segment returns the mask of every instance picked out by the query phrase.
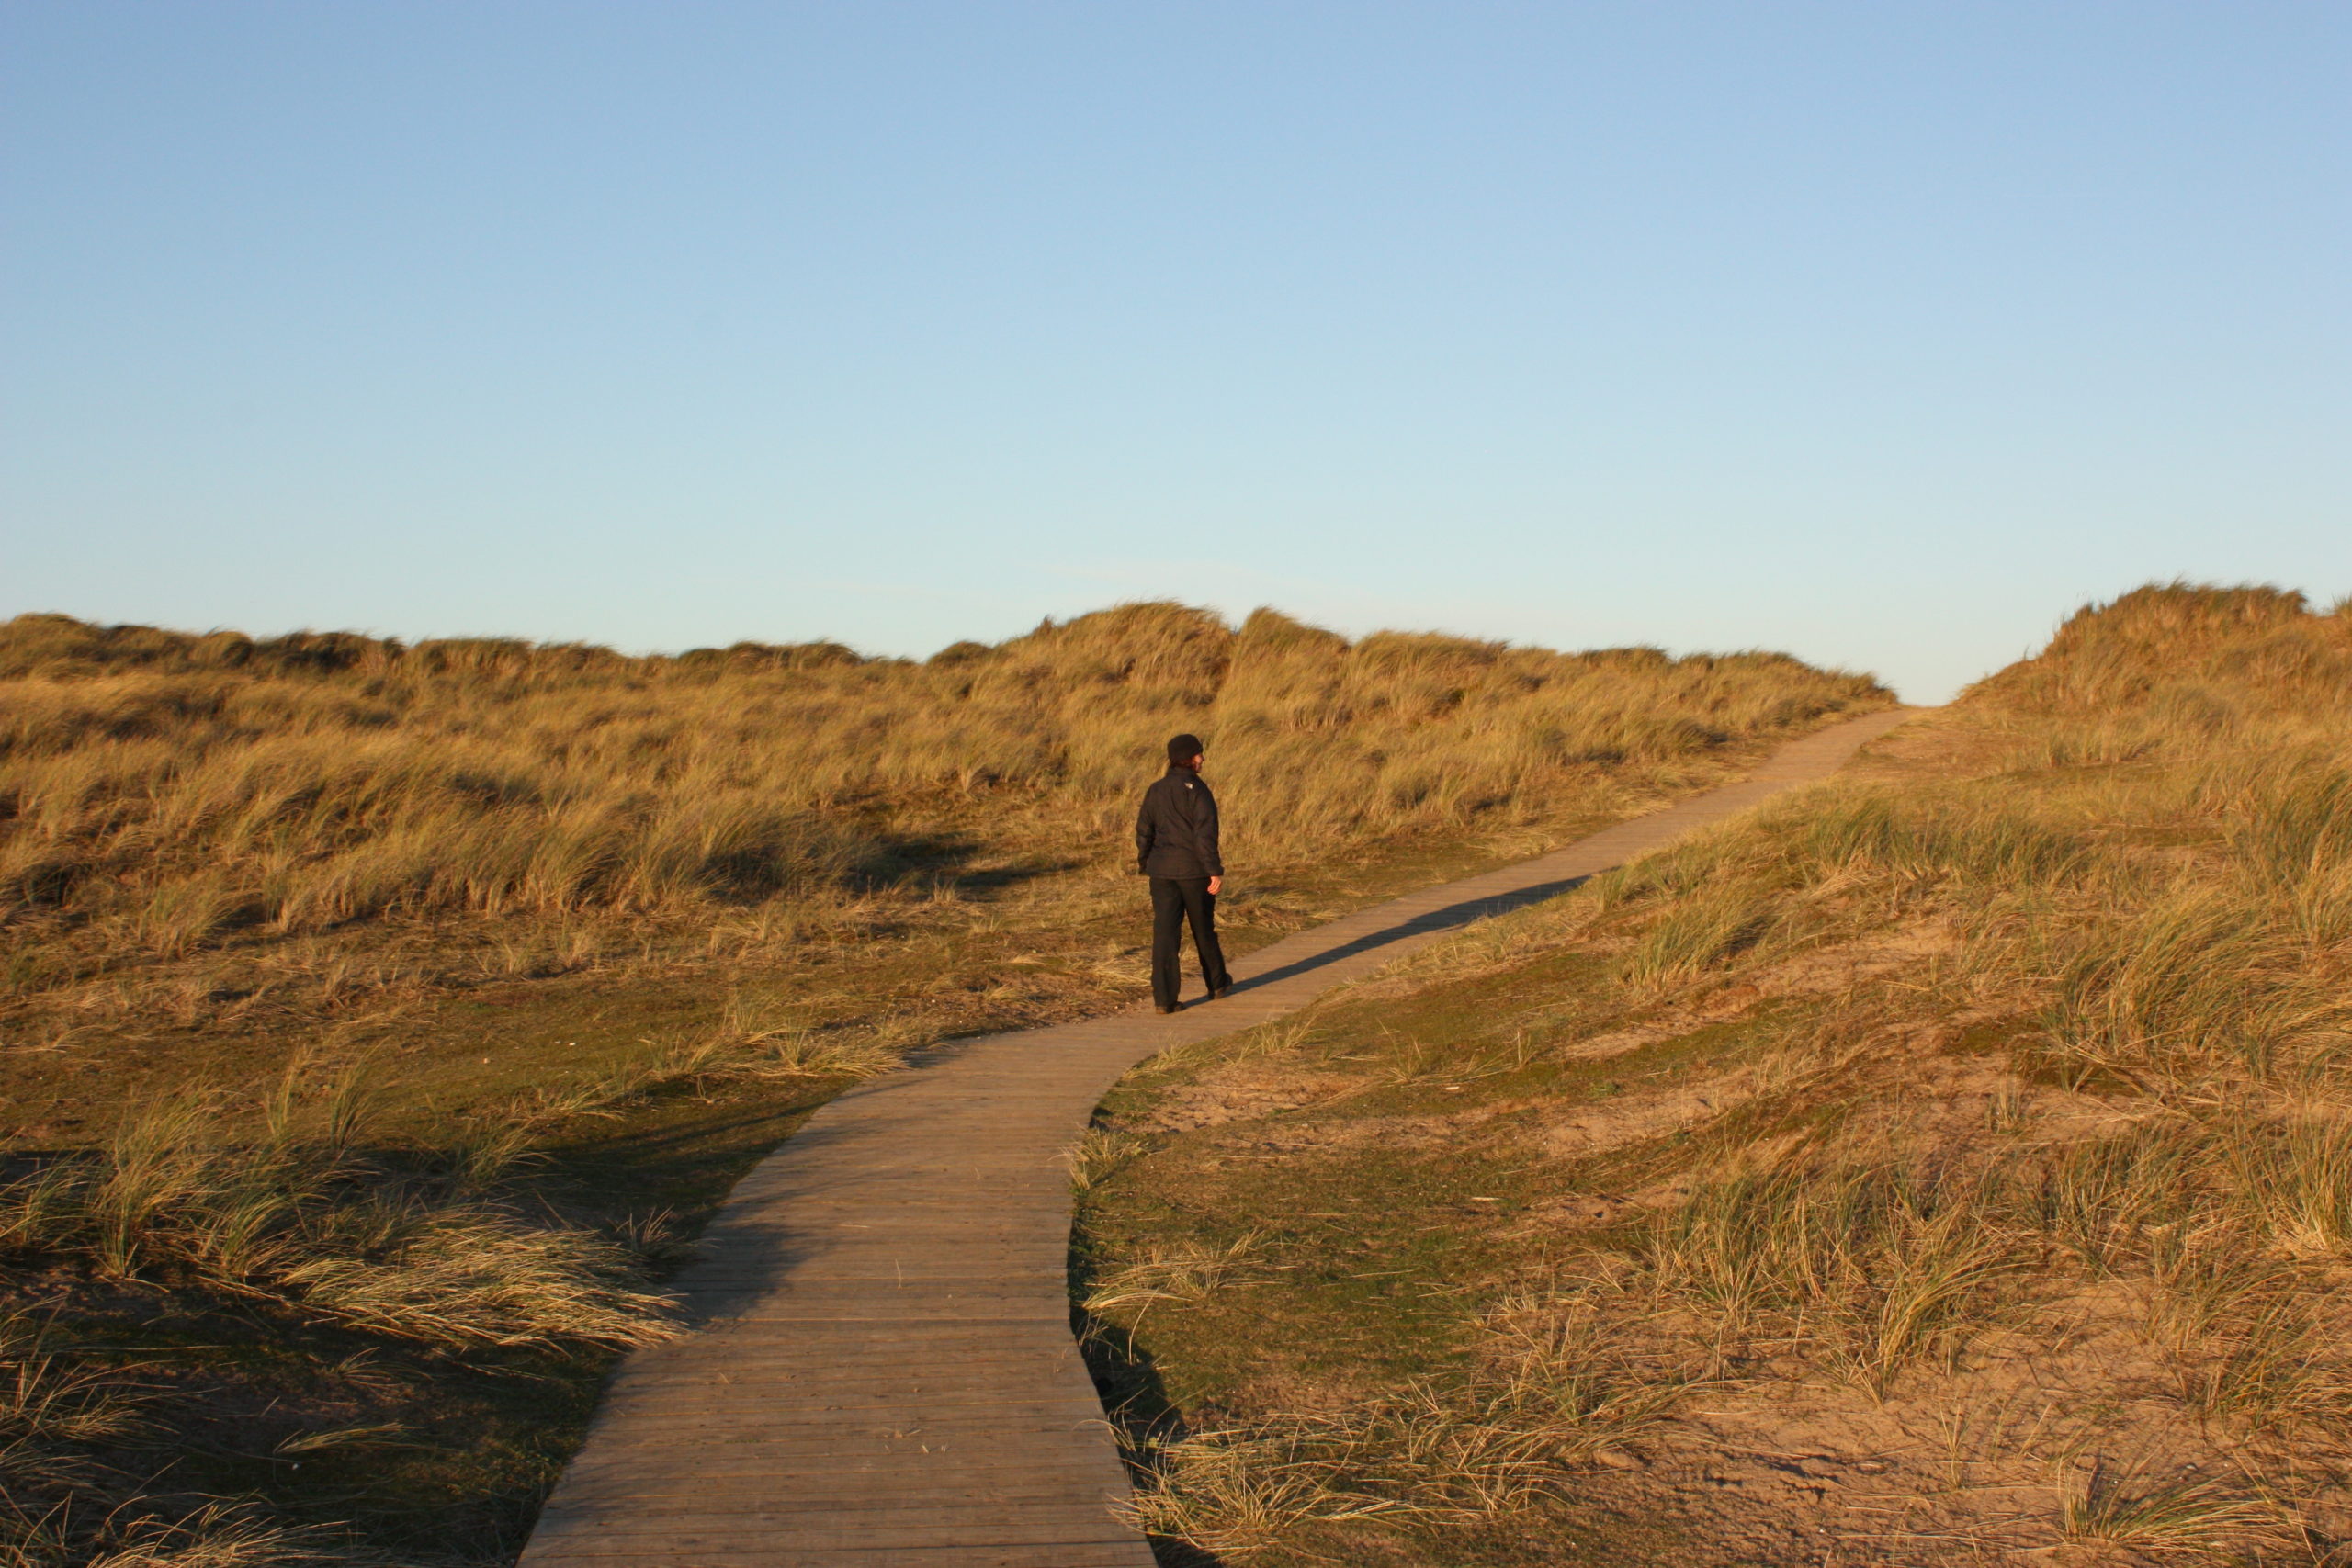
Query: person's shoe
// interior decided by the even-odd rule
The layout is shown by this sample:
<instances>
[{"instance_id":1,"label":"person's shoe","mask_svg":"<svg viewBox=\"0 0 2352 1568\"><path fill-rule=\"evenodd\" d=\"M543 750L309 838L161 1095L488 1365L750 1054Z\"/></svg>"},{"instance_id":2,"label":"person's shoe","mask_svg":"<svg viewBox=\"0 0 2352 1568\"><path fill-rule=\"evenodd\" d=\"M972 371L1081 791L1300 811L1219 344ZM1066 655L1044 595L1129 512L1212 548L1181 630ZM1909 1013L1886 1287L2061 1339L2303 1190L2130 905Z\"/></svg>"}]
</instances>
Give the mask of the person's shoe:
<instances>
[{"instance_id":1,"label":"person's shoe","mask_svg":"<svg viewBox=\"0 0 2352 1568\"><path fill-rule=\"evenodd\" d=\"M1175 1005L1157 1005L1157 1011L1161 1014L1173 1014L1182 1010L1181 1004Z\"/></svg>"},{"instance_id":2,"label":"person's shoe","mask_svg":"<svg viewBox=\"0 0 2352 1568\"><path fill-rule=\"evenodd\" d=\"M1209 994L1209 999L1214 1000L1222 999L1229 994L1233 985L1229 982L1212 990Z\"/></svg>"}]
</instances>

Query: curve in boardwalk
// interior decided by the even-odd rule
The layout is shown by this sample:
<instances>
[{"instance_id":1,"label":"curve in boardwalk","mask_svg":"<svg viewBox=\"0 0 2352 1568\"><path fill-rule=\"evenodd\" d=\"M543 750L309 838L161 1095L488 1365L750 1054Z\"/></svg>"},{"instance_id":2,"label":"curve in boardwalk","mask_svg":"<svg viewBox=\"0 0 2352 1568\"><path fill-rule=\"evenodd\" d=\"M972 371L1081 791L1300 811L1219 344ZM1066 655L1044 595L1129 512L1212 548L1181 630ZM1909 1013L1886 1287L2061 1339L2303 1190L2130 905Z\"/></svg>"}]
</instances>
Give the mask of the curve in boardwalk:
<instances>
[{"instance_id":1,"label":"curve in boardwalk","mask_svg":"<svg viewBox=\"0 0 2352 1568\"><path fill-rule=\"evenodd\" d=\"M635 1354L613 1379L584 1446L546 1506L522 1568L1151 1568L1151 1550L1111 1515L1128 1481L1071 1333L1065 1276L1071 1197L1062 1155L1118 1077L1156 1052L1274 1019L1450 928L1539 899L1791 785L1824 777L1907 715L1899 711L1855 719L1785 745L1748 779L1622 824L1542 858L1406 897L1281 941L1236 963L1237 987L1226 1001L1168 1017L1146 1011L961 1043L917 1070L873 1081L831 1101L738 1185L677 1281L693 1325L684 1338Z\"/></svg>"}]
</instances>

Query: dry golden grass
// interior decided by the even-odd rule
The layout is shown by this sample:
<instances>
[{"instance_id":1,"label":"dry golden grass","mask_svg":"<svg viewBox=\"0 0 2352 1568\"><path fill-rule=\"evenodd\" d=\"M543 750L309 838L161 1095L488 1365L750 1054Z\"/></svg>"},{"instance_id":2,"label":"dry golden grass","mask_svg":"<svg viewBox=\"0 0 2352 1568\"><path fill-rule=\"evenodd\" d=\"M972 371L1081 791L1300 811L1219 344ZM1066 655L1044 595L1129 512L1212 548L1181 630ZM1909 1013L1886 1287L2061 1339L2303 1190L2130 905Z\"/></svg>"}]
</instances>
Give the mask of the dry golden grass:
<instances>
[{"instance_id":1,"label":"dry golden grass","mask_svg":"<svg viewBox=\"0 0 2352 1568\"><path fill-rule=\"evenodd\" d=\"M94 1469L85 1456L89 1449L138 1432L143 1423L135 1387L121 1378L74 1365L58 1351L40 1325L19 1314L0 1318L0 1479L12 1501L60 1495L71 1484L88 1479Z\"/></svg>"},{"instance_id":2,"label":"dry golden grass","mask_svg":"<svg viewBox=\"0 0 2352 1568\"><path fill-rule=\"evenodd\" d=\"M0 636L0 796L8 806L0 859L0 913L86 954L175 956L255 933L297 936L395 912L691 913L838 886L889 857L893 827L874 806L930 807L986 796L1114 851L1131 795L1170 729L1193 723L1213 744L1238 845L1265 863L1495 812L1532 818L1594 765L1665 761L1884 700L1873 684L1762 654L1672 660L1645 649L1573 656L1436 637L1381 634L1352 644L1261 610L1237 632L1198 610L1147 604L1083 617L989 649L966 644L924 664L864 659L828 646L627 659L593 649L299 637L264 645L19 616ZM20 989L60 977L22 964Z\"/></svg>"},{"instance_id":3,"label":"dry golden grass","mask_svg":"<svg viewBox=\"0 0 2352 1568\"><path fill-rule=\"evenodd\" d=\"M1262 611L1237 628L1179 604L1136 604L913 664L829 646L729 648L660 659L493 640L401 644L335 633L257 641L25 616L0 627L0 1123L15 1123L0 1184L0 1307L45 1316L57 1331L0 1343L0 1465L19 1478L0 1515L0 1564L245 1564L390 1555L479 1560L513 1552L610 1356L668 1332L653 1275L736 1171L824 1096L949 1033L1124 1001L1141 987L1126 843L1134 796L1180 728L1205 735L1244 892L1232 902L1240 939L1293 929L1379 891L1379 876L1514 852L1721 775L1778 738L1890 700L1874 682L1763 653L1672 660L1647 649L1571 654L1400 633L1349 641ZM1129 1291L1189 1301L1234 1285L1248 1251L1170 1252ZM1073 1153L1080 1182L1104 1179L1131 1153L1109 1134Z\"/></svg>"},{"instance_id":4,"label":"dry golden grass","mask_svg":"<svg viewBox=\"0 0 2352 1568\"><path fill-rule=\"evenodd\" d=\"M488 640L402 645L334 633L255 642L23 615L0 630L0 1033L27 1072L42 1054L100 1056L123 1034L167 1041L165 1077L217 1055L210 1043L331 1023L387 1037L392 1020L433 1021L450 997L505 983L628 984L764 978L801 953L859 954L948 939L1015 963L1057 952L1126 899L1125 840L1134 794L1177 728L1207 736L1242 886L1235 917L1300 925L1325 911L1265 890L1465 839L1542 848L1561 825L1611 815L1714 775L1744 748L1889 699L1873 682L1762 653L1674 660L1641 648L1570 655L1439 637L1384 633L1351 643L1262 610L1238 628L1176 604L1136 604L1044 627L995 648L961 644L926 663L862 659L838 647L737 648L659 659ZM907 1031L927 998L903 980L885 997L860 976L827 1004L830 1021ZM1116 948L1034 976L1074 1005L1130 976ZM1020 1010L956 995L932 1032L1012 1020ZM994 897L1023 923L983 931Z\"/></svg>"},{"instance_id":5,"label":"dry golden grass","mask_svg":"<svg viewBox=\"0 0 2352 1568\"><path fill-rule=\"evenodd\" d=\"M1446 1342L1476 1348L1477 1303L1514 1293L1577 1319L1595 1363L1630 1370L1661 1395L1640 1434L1651 1472L1595 1472L1565 1437L1544 1437L1566 1495L1684 1521L1680 1546L1619 1540L1623 1561L1819 1562L1823 1535L1903 1562L2340 1561L2352 1533L2352 609L2316 614L2291 593L2173 585L2083 611L2046 649L1893 739L1876 763L1605 876L1580 896L1462 933L1302 1021L1315 1041L1280 1057L1186 1067L1189 1104L1214 1103L1217 1083L1313 1082L1318 1109L1284 1119L1285 1156L1241 1167L1258 1122L1170 1136L1088 1203L1092 1266L1107 1276L1179 1215L1154 1194L1158 1165L1221 1233L1257 1226L1267 1266L1310 1272L1292 1190L1353 1193L1408 1246L1458 1261L1399 1281L1459 1292L1466 1316ZM1351 1400L1417 1355L1433 1326L1329 1272L1286 1325L1172 1304L1135 1324L1138 1352L1204 1368L1178 1405L1212 1435L1168 1448L1150 1517L1168 1531L1271 1562L1457 1560L1383 1467L1410 1446L1395 1433L1317 1462L1265 1436L1318 1429L1317 1375ZM1499 1558L1559 1527L1538 1488L1464 1513ZM1476 1373L1399 1382L1384 1399L1469 1399ZM1135 1126L1156 1127L1149 1080L1117 1103ZM1716 1387L1705 1408L1668 1396L1701 1372ZM1553 1427L1532 1415L1502 1423L1531 1441Z\"/></svg>"},{"instance_id":6,"label":"dry golden grass","mask_svg":"<svg viewBox=\"0 0 2352 1568\"><path fill-rule=\"evenodd\" d=\"M1522 1306L1501 1314L1484 1336L1482 1366L1468 1379L1418 1382L1391 1395L1326 1412L1291 1413L1144 1440L1132 1457L1148 1479L1126 1514L1141 1529L1243 1561L1294 1544L1304 1530L1365 1520L1440 1528L1517 1514L1569 1496L1578 1477L1661 1426L1675 1404L1708 1383L1696 1371L1652 1364L1628 1365L1613 1348L1595 1342L1586 1320ZM1343 1542L1319 1561L1350 1561Z\"/></svg>"},{"instance_id":7,"label":"dry golden grass","mask_svg":"<svg viewBox=\"0 0 2352 1568\"><path fill-rule=\"evenodd\" d=\"M0 1564L7 1568L286 1568L353 1560L335 1553L322 1533L274 1525L247 1508L214 1503L203 1505L174 1519L136 1512L110 1514L84 1529L58 1512L38 1517L0 1544Z\"/></svg>"},{"instance_id":8,"label":"dry golden grass","mask_svg":"<svg viewBox=\"0 0 2352 1568\"><path fill-rule=\"evenodd\" d=\"M127 1118L107 1143L86 1156L46 1162L0 1188L0 1251L23 1268L67 1263L103 1281L157 1282L269 1303L376 1335L446 1347L634 1347L666 1336L662 1301L643 1290L639 1264L608 1240L496 1202L496 1183L520 1145L493 1137L396 1158L363 1151L367 1101L361 1079L346 1072L304 1106L293 1074L270 1105L266 1135L253 1142L222 1137L218 1107L189 1100L150 1106Z\"/></svg>"},{"instance_id":9,"label":"dry golden grass","mask_svg":"<svg viewBox=\"0 0 2352 1568\"><path fill-rule=\"evenodd\" d=\"M107 1145L85 1154L41 1163L0 1185L0 1243L14 1296L40 1280L52 1299L40 1325L23 1310L0 1320L0 1562L37 1568L91 1562L206 1568L356 1560L348 1533L292 1524L266 1509L143 1479L174 1461L174 1418L187 1419L186 1394L166 1400L138 1356L74 1340L74 1301L95 1291L258 1316L281 1335L296 1323L335 1340L416 1345L433 1360L489 1350L553 1359L649 1344L673 1333L666 1299L650 1286L650 1256L665 1237L601 1234L554 1216L505 1179L524 1150L515 1127L485 1127L442 1148L385 1146L368 1141L363 1088L348 1075L307 1098L290 1081L277 1098L259 1139L237 1137L213 1106L192 1100L150 1107L126 1119ZM293 1466L329 1450L398 1442L410 1428L388 1423L294 1432L271 1446L271 1460ZM234 1362L210 1380L215 1399L236 1388Z\"/></svg>"}]
</instances>

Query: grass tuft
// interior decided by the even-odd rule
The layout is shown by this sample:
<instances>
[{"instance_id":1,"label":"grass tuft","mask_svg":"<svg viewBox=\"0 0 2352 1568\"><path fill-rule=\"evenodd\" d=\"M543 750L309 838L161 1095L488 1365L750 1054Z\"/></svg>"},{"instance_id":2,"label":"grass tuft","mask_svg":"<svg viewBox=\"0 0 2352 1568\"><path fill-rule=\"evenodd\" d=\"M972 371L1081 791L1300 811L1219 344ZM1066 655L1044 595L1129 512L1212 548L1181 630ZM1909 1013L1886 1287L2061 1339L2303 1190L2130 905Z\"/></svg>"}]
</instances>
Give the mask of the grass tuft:
<instances>
[{"instance_id":1,"label":"grass tuft","mask_svg":"<svg viewBox=\"0 0 2352 1568\"><path fill-rule=\"evenodd\" d=\"M1214 1292L1243 1280L1247 1263L1260 1248L1261 1237L1253 1231L1222 1246L1180 1242L1151 1249L1148 1255L1099 1276L1081 1302L1084 1312L1097 1314L1135 1307L1137 1322L1154 1303L1200 1302Z\"/></svg>"},{"instance_id":2,"label":"grass tuft","mask_svg":"<svg viewBox=\"0 0 2352 1568\"><path fill-rule=\"evenodd\" d=\"M1997 1285L2024 1264L2015 1239L1991 1221L1966 1183L1891 1165L1821 1168L1777 1168L1699 1186L1684 1202L1656 1219L1639 1244L1651 1291L1697 1317L1709 1339L1726 1347L1760 1341L1809 1346L1836 1375L1882 1397L1901 1371L1934 1358L1950 1362L1984 1326Z\"/></svg>"},{"instance_id":3,"label":"grass tuft","mask_svg":"<svg viewBox=\"0 0 2352 1568\"><path fill-rule=\"evenodd\" d=\"M2060 1533L2064 1540L2121 1546L2149 1553L2218 1558L2235 1555L2245 1547L2275 1543L2282 1532L2277 1506L2219 1480L2189 1474L2165 1478L2138 1464L2112 1464L2103 1460L2095 1462L2080 1487L2070 1492L2061 1510Z\"/></svg>"},{"instance_id":4,"label":"grass tuft","mask_svg":"<svg viewBox=\"0 0 2352 1568\"><path fill-rule=\"evenodd\" d=\"M1080 1134L1065 1155L1073 1190L1082 1194L1095 1189L1144 1153L1148 1142L1138 1134L1111 1127L1091 1126Z\"/></svg>"},{"instance_id":5,"label":"grass tuft","mask_svg":"<svg viewBox=\"0 0 2352 1568\"><path fill-rule=\"evenodd\" d=\"M455 1348L471 1346L631 1348L670 1334L664 1301L642 1288L642 1268L617 1246L590 1232L540 1218L481 1195L479 1160L457 1160L439 1173L356 1150L356 1127L330 1105L322 1136L307 1141L283 1132L250 1145L219 1141L208 1109L186 1100L134 1113L108 1145L88 1156L60 1158L0 1188L0 1250L24 1262L82 1268L98 1279L218 1292L341 1322L362 1332Z\"/></svg>"}]
</instances>

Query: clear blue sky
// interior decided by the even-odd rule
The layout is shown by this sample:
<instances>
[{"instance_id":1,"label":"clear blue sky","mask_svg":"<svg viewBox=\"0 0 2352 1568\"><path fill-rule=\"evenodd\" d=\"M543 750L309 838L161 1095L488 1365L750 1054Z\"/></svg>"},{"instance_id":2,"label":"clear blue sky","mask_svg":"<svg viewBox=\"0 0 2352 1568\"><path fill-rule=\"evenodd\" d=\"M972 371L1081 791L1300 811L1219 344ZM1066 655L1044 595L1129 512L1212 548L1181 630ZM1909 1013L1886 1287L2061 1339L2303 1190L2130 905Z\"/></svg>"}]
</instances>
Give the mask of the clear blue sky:
<instances>
[{"instance_id":1,"label":"clear blue sky","mask_svg":"<svg viewBox=\"0 0 2352 1568\"><path fill-rule=\"evenodd\" d=\"M1283 608L1346 629L1431 626L1557 645L1772 646L1883 673L1924 701L2032 647L2076 603L2174 575L2352 592L2352 5L2327 3L1347 3L825 4L5 0L0 25L0 607L176 625L586 638L637 649L823 637L910 654L1140 595Z\"/></svg>"}]
</instances>

